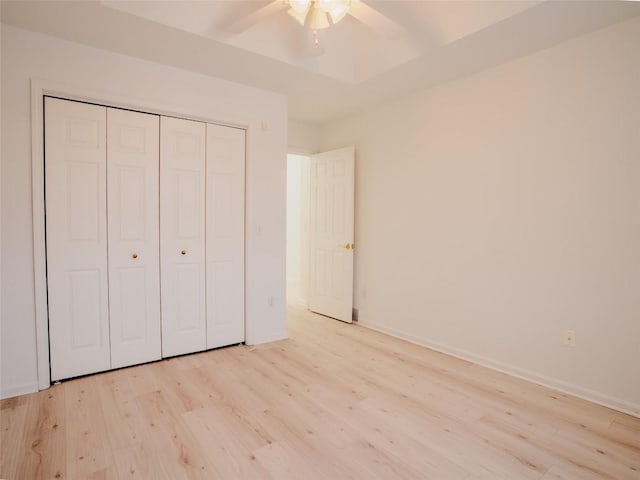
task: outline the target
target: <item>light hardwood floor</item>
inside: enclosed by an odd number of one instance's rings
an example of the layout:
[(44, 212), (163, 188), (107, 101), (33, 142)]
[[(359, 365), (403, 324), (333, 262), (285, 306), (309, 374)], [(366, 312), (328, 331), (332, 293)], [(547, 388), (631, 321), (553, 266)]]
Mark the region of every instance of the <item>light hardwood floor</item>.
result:
[(557, 392), (354, 325), (348, 325), (300, 310), (289, 310), (289, 340), (256, 347), (237, 346), (68, 381), (49, 390), (0, 402), (1, 452), (0, 478), (16, 479), (63, 478), (72, 479), (132, 478), (149, 479), (348, 479), (545, 479), (640, 479), (640, 420)]

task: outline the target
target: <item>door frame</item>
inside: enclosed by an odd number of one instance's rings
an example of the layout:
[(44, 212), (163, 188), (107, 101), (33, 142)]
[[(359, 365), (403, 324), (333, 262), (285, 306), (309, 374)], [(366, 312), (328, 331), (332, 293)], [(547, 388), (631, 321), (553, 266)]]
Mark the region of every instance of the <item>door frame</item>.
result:
[(176, 117), (208, 123), (237, 128), (245, 130), (245, 208), (244, 217), (245, 227), (244, 244), (245, 258), (244, 277), (245, 325), (245, 340), (249, 337), (246, 318), (247, 284), (247, 211), (248, 199), (247, 180), (250, 169), (252, 154), (252, 140), (254, 133), (259, 131), (260, 123), (257, 119), (240, 117), (229, 119), (204, 117), (201, 112), (186, 108), (176, 112), (175, 107), (103, 91), (96, 91), (82, 87), (39, 78), (31, 78), (31, 149), (33, 236), (34, 288), (36, 344), (37, 378), (38, 391), (49, 388), (51, 384), (50, 365), (48, 304), (45, 229), (44, 126), (44, 96), (50, 96), (75, 101), (84, 102), (160, 115)]

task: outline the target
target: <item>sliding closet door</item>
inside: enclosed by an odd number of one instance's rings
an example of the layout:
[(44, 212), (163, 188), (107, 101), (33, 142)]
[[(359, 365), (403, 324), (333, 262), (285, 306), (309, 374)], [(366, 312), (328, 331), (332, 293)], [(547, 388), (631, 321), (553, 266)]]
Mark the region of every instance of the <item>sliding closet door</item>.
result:
[(161, 256), (162, 325), (162, 357), (172, 356), (206, 349), (205, 288), (205, 146), (206, 136), (204, 123), (161, 116), (160, 168)]
[(207, 129), (207, 219), (206, 223), (207, 253), (207, 347), (212, 348), (237, 343), (244, 341), (244, 269), (245, 167), (245, 130), (208, 124)]
[(161, 359), (159, 240), (159, 116), (117, 109), (107, 108), (107, 174), (109, 297), (111, 351), (112, 369)]
[(110, 369), (107, 263), (106, 166), (106, 108), (93, 105), (50, 98), (45, 98), (45, 171), (47, 270), (51, 365), (51, 378), (55, 380)]

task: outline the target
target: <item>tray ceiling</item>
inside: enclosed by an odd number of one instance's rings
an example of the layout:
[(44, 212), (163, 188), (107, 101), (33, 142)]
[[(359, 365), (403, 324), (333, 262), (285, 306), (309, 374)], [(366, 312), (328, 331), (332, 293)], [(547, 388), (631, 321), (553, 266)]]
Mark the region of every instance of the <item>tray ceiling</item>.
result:
[(451, 1), (353, 0), (352, 13), (335, 26), (318, 31), (319, 45), (315, 45), (311, 30), (296, 23), (282, 1), (160, 0), (134, 1), (4, 1), (2, 5), (2, 22), (97, 47), (279, 92), (288, 95), (290, 118), (311, 123), (322, 123), (405, 93), (472, 73), (640, 14), (640, 2), (596, 1)]

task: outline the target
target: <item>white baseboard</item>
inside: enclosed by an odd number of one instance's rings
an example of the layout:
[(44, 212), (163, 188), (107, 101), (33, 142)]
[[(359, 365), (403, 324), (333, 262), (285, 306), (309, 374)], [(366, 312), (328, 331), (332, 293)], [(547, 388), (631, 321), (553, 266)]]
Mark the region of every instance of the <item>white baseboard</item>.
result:
[(400, 330), (370, 322), (360, 320), (358, 325), (390, 335), (433, 350), (443, 353), (528, 381), (566, 393), (597, 404), (640, 418), (640, 404), (634, 403), (575, 385), (564, 381), (543, 375), (482, 356), (407, 333)]
[(13, 386), (8, 388), (3, 388), (0, 392), (0, 399), (4, 399), (26, 394), (33, 393), (38, 391), (38, 382), (31, 382), (25, 384)]

